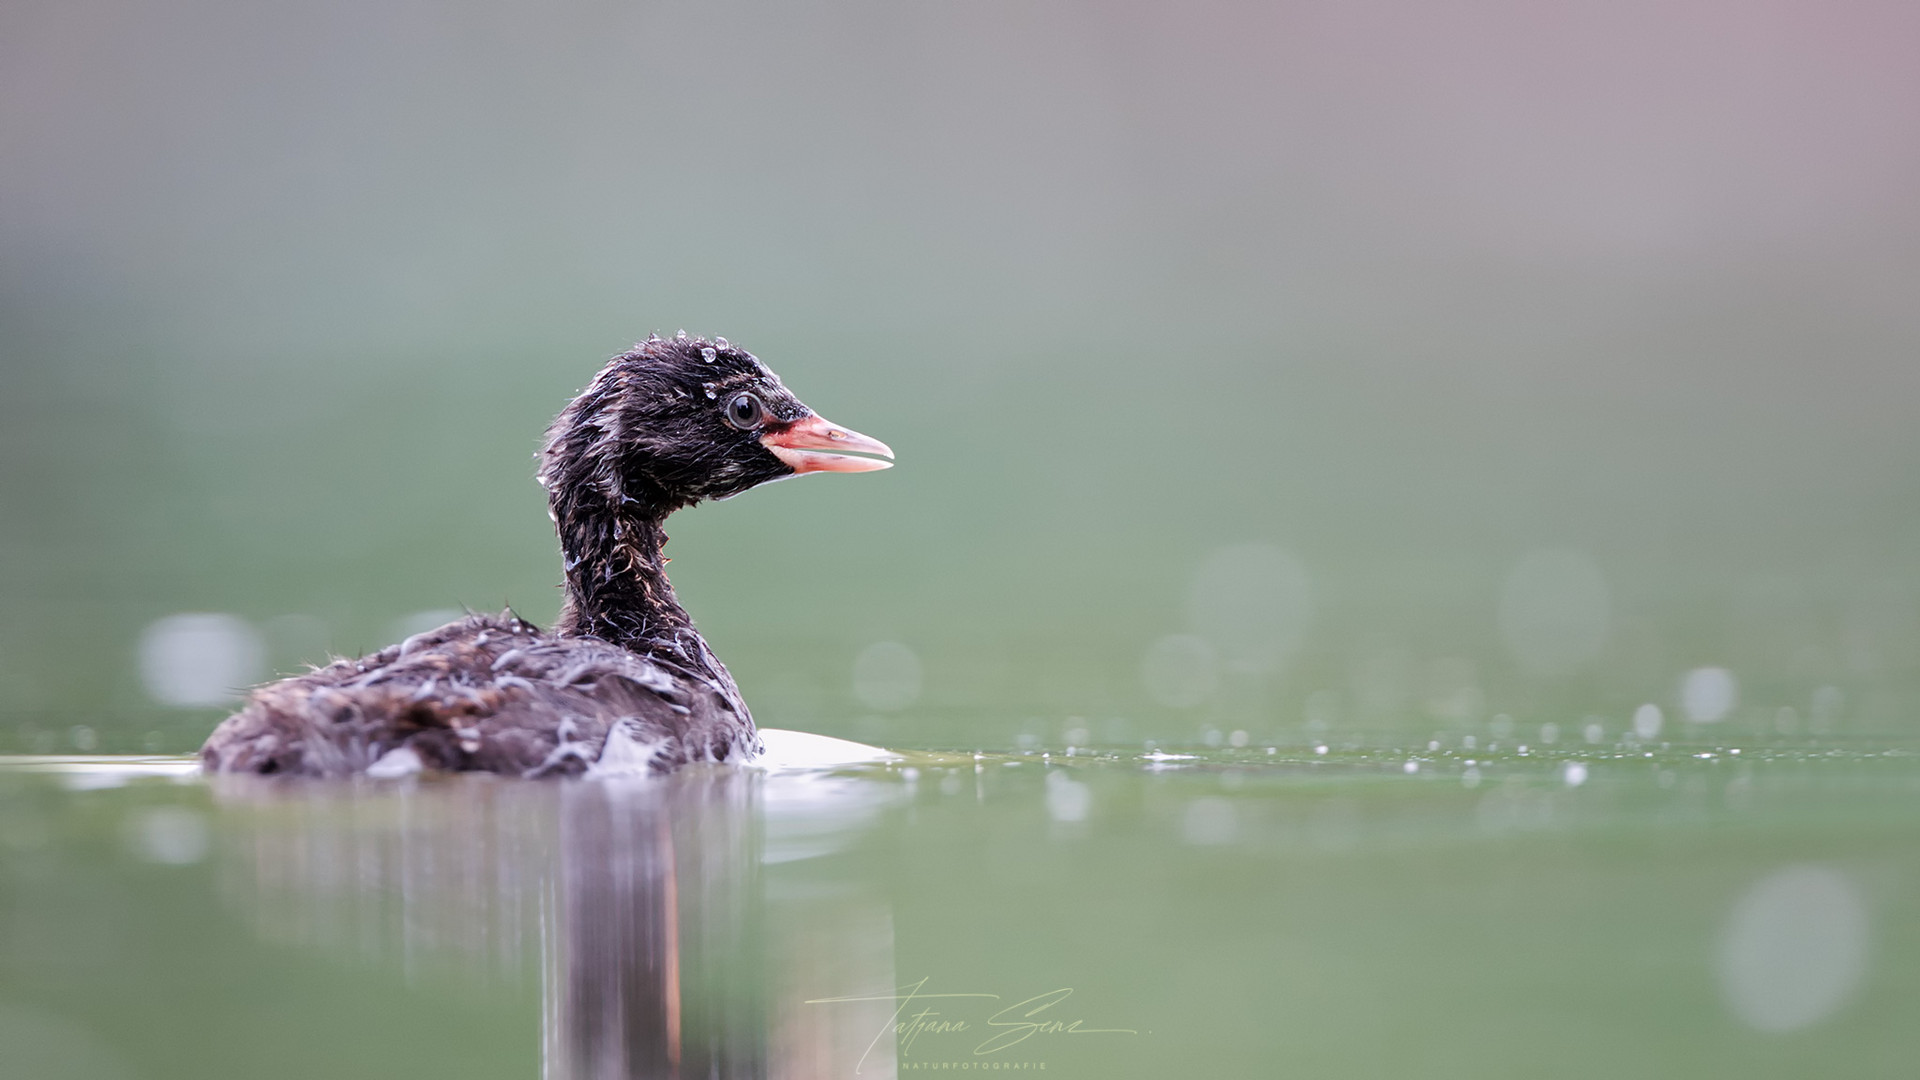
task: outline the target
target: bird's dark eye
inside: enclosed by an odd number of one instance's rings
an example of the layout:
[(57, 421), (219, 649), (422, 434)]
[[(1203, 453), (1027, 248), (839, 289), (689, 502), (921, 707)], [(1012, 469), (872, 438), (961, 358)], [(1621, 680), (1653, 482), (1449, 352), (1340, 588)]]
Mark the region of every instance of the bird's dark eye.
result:
[(749, 430), (759, 426), (765, 420), (765, 409), (759, 398), (750, 392), (742, 392), (731, 399), (726, 406), (725, 415), (729, 424), (743, 430)]

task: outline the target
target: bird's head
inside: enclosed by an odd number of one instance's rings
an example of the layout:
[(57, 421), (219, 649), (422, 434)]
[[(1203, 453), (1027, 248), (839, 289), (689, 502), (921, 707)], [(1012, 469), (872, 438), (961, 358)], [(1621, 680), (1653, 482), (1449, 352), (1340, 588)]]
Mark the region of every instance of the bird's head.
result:
[(860, 472), (888, 468), (893, 453), (884, 443), (825, 421), (801, 402), (753, 355), (721, 338), (709, 340), (678, 335), (668, 340), (655, 336), (609, 362), (586, 389), (554, 421), (541, 454), (541, 477), (557, 510), (590, 493), (618, 504), (639, 502), (663, 512), (706, 499), (727, 498), (766, 482), (809, 472)]

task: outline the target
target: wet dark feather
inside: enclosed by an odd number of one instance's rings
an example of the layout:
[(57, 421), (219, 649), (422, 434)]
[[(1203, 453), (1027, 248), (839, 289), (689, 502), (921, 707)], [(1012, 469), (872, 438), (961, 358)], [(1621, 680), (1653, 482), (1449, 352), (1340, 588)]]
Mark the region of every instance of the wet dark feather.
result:
[(646, 657), (599, 639), (553, 637), (510, 614), (473, 615), (362, 658), (338, 660), (309, 674), (266, 685), (221, 730), (203, 753), (211, 771), (322, 776), (359, 775), (395, 748), (409, 746), (428, 770), (488, 772), (531, 777), (580, 775), (595, 761), (614, 723), (632, 720), (654, 751), (653, 771), (667, 771), (691, 762), (736, 759), (756, 743), (751, 720), (731, 689), (660, 658)]

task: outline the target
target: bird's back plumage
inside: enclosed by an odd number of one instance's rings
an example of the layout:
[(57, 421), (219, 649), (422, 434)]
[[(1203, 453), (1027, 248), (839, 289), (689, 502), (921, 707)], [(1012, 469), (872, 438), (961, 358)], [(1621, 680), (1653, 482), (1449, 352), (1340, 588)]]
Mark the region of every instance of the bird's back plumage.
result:
[(750, 718), (730, 680), (713, 679), (658, 653), (646, 656), (596, 638), (551, 636), (511, 614), (472, 615), (359, 659), (346, 659), (257, 689), (242, 709), (222, 723), (201, 751), (204, 763), (212, 771), (323, 776), (359, 775), (386, 759), (390, 770), (479, 771), (532, 777), (580, 775), (600, 760), (611, 733), (628, 751), (626, 765), (660, 773), (694, 761), (722, 761), (748, 755), (757, 744)]

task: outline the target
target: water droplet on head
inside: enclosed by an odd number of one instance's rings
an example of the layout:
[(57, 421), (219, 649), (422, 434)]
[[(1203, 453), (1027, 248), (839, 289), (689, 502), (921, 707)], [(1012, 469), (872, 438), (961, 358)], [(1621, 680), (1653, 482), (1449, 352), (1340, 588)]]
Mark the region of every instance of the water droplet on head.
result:
[(710, 364), (715, 362), (717, 358), (717, 352), (715, 348), (711, 347), (705, 347), (700, 350), (705, 362)]
[(723, 337), (717, 337), (714, 339), (717, 346), (722, 349), (726, 349), (730, 347), (727, 339)]

